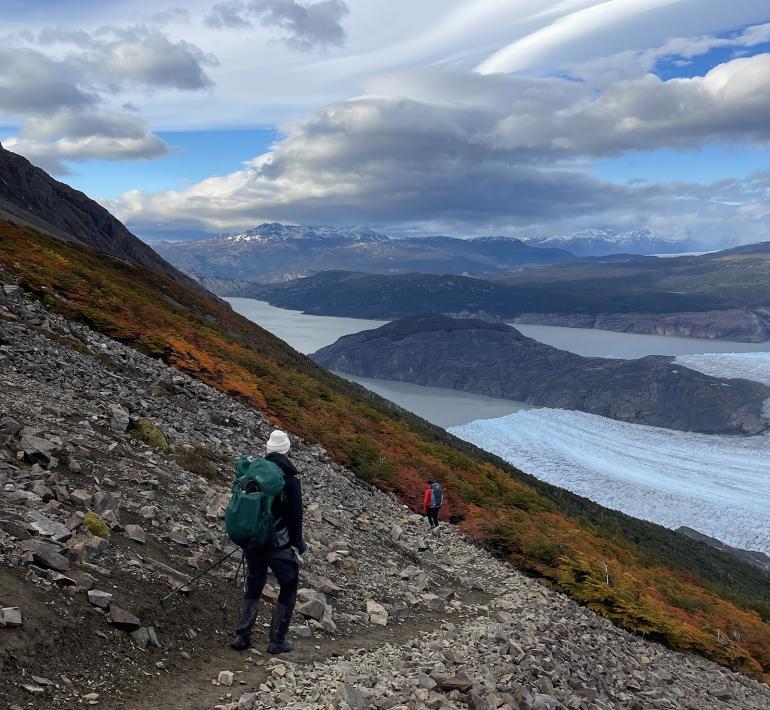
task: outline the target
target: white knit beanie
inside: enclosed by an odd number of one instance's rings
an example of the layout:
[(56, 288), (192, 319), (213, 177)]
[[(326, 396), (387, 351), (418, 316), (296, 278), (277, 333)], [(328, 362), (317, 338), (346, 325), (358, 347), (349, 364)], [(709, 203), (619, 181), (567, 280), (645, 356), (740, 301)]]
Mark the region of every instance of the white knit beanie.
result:
[(291, 444), (289, 437), (285, 432), (278, 430), (274, 430), (271, 434), (267, 442), (266, 447), (268, 453), (276, 453), (285, 454), (289, 451)]

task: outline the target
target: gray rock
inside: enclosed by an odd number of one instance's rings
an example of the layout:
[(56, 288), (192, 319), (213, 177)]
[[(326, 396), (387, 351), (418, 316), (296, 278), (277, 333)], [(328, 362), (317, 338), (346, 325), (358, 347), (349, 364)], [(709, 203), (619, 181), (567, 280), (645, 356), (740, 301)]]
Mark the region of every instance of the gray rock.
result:
[(88, 599), (91, 604), (102, 609), (106, 609), (110, 606), (113, 594), (106, 592), (92, 589), (87, 592)]
[(46, 547), (42, 547), (32, 553), (34, 561), (42, 567), (47, 569), (51, 569), (60, 572), (64, 572), (70, 569), (70, 563), (68, 559), (62, 555)]
[(109, 404), (107, 408), (110, 419), (109, 423), (112, 430), (118, 432), (125, 432), (129, 426), (130, 420), (129, 412), (120, 404)]
[(345, 683), (338, 686), (338, 697), (345, 701), (352, 710), (369, 710), (370, 706), (369, 702), (360, 690), (354, 686)]
[(15, 420), (11, 418), (4, 418), (0, 420), (0, 435), (10, 435), (14, 436), (19, 433), (23, 427), (20, 423)]
[(146, 541), (146, 537), (144, 529), (141, 526), (133, 524), (127, 524), (125, 527), (125, 534), (129, 539), (142, 544), (145, 544)]
[(110, 623), (117, 627), (130, 632), (138, 629), (142, 626), (140, 620), (133, 614), (111, 603), (110, 610)]
[(42, 517), (29, 523), (27, 527), (31, 531), (43, 537), (48, 537), (56, 541), (65, 542), (72, 537), (72, 532), (64, 524)]
[(84, 489), (75, 489), (70, 495), (70, 502), (76, 507), (86, 509), (91, 506), (93, 497), (90, 492)]
[(19, 627), (23, 625), (23, 620), (21, 611), (19, 607), (6, 607), (1, 609), (0, 610), (0, 618), (3, 622), (3, 625), (11, 627)]

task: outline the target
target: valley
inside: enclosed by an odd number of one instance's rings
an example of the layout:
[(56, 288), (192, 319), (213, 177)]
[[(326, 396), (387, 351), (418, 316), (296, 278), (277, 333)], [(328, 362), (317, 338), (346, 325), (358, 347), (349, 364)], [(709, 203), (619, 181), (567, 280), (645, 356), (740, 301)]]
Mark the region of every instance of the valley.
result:
[[(767, 462), (770, 451), (768, 435), (746, 438), (696, 434), (614, 421), (600, 416), (549, 408), (534, 408), (522, 402), (487, 398), (460, 391), (339, 373), (382, 396), (523, 469), (536, 471), (544, 480), (628, 514), (673, 528), (685, 525), (739, 548), (770, 552), (770, 532), (766, 513), (770, 488)], [(523, 334), (547, 344), (589, 357), (642, 357), (655, 354), (675, 357), (674, 363), (718, 377), (738, 377), (770, 385), (770, 343), (754, 344), (516, 324)], [(228, 299), (234, 308), (304, 352), (330, 345), (337, 338), (380, 327), (383, 321), (316, 316), (285, 310), (253, 299)]]

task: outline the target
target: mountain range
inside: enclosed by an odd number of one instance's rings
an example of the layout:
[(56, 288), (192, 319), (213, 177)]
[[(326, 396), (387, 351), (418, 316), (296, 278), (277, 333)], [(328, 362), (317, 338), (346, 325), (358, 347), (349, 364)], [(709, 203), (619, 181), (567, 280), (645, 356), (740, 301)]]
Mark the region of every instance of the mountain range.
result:
[(200, 279), (213, 278), (255, 282), (278, 282), (334, 269), (343, 269), (373, 273), (393, 274), (415, 272), (439, 274), (450, 273), (464, 273), (480, 276), (499, 275), (511, 269), (577, 261), (576, 257), (563, 249), (534, 247), (514, 238), (492, 237), (466, 240), (444, 236), (394, 239), (362, 227), (302, 227), (270, 223), (238, 234), (224, 235), (215, 239), (181, 242), (159, 242), (154, 245), (159, 253), (183, 271)]
[(612, 254), (637, 254), (641, 255), (674, 254), (702, 250), (702, 245), (688, 238), (675, 239), (661, 235), (648, 227), (624, 231), (608, 228), (594, 228), (584, 229), (573, 232), (542, 237), (526, 237), (526, 243), (536, 246), (565, 249), (578, 256), (604, 256)]

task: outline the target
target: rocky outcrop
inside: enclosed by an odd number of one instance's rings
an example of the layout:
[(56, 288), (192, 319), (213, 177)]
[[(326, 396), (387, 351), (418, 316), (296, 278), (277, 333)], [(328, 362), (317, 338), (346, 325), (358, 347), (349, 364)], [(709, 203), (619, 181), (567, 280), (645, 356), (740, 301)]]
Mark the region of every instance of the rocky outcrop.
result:
[(376, 329), (348, 336), (314, 354), (313, 358), (325, 368), (360, 376), (409, 382), (422, 385), (450, 388), (556, 408), (578, 410), (635, 423), (697, 432), (756, 434), (769, 426), (762, 415), (763, 404), (770, 396), (770, 387), (745, 380), (728, 380), (711, 377), (674, 364), (669, 357), (648, 357), (636, 360), (586, 358), (539, 343), (507, 325), (471, 319), (454, 319), (444, 316), (429, 315), (399, 320)]
[(193, 280), (183, 274), (162, 258), (148, 246), (127, 230), (125, 226), (101, 206), (83, 193), (55, 180), (44, 171), (36, 167), (23, 157), (5, 149), (0, 144), (0, 218), (25, 226), (29, 226), (65, 240), (83, 243), (113, 256), (142, 264), (186, 285), (200, 288)]

